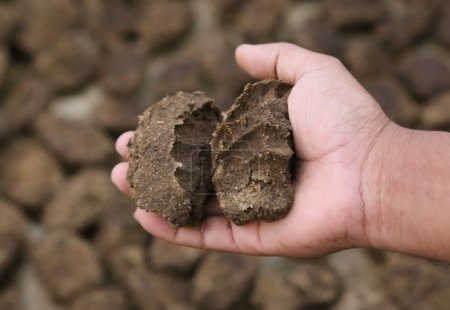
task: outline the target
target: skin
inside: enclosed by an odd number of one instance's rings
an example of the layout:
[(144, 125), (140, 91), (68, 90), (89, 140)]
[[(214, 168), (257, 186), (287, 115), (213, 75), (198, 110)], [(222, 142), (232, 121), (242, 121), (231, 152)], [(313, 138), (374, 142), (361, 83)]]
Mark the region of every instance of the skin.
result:
[[(241, 68), (257, 79), (273, 78), (282, 80), (294, 86), (288, 101), (289, 115), (292, 124), (296, 156), (301, 163), (296, 179), (294, 204), (289, 214), (283, 219), (272, 223), (256, 222), (240, 226), (230, 223), (221, 213), (216, 201), (208, 201), (206, 215), (198, 227), (173, 228), (159, 216), (137, 209), (134, 216), (144, 229), (155, 236), (176, 244), (208, 249), (259, 255), (276, 255), (300, 257), (312, 257), (354, 247), (370, 247), (400, 251), (450, 261), (448, 225), (450, 221), (450, 162), (447, 157), (450, 152), (450, 133), (423, 132), (402, 128), (389, 120), (378, 104), (344, 67), (338, 60), (332, 57), (312, 52), (291, 44), (276, 43), (263, 45), (241, 45), (236, 52), (236, 60)], [(112, 170), (112, 180), (121, 191), (130, 196), (131, 191), (125, 179), (128, 165), (125, 161)], [(127, 161), (127, 144), (134, 134), (128, 131), (117, 140), (116, 149)]]

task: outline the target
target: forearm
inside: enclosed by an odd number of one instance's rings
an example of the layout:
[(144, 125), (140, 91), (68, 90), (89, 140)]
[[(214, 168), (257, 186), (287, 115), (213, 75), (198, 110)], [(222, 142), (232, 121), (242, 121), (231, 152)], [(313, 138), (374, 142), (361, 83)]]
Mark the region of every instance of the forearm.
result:
[(375, 247), (389, 250), (400, 251), (433, 258), (450, 262), (450, 133), (418, 131), (402, 128), (391, 123), (384, 131), (375, 145), (367, 160), (365, 172), (363, 190), (366, 215), (366, 233), (369, 245)]

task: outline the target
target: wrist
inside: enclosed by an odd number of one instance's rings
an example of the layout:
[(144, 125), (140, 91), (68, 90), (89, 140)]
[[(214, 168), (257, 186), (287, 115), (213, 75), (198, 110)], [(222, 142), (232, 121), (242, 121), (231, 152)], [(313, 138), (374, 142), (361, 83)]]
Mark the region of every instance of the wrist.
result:
[(365, 241), (364, 246), (378, 248), (387, 248), (388, 240), (396, 239), (392, 234), (401, 233), (397, 230), (392, 228), (392, 218), (389, 213), (389, 206), (396, 204), (395, 186), (394, 182), (400, 175), (400, 167), (405, 161), (405, 157), (408, 152), (408, 148), (415, 132), (409, 129), (404, 128), (390, 121), (388, 122), (372, 145), (368, 153), (362, 169), (361, 182), (361, 196), (363, 204), (364, 214), (364, 225)]

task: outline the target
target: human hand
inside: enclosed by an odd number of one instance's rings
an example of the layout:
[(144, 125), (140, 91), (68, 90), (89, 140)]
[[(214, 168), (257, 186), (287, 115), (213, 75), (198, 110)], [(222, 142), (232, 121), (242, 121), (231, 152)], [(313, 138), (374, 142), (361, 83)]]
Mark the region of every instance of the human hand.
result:
[[(288, 100), (289, 117), (292, 124), (296, 156), (301, 163), (296, 179), (294, 204), (290, 212), (285, 218), (275, 222), (253, 222), (239, 227), (229, 222), (218, 210), (217, 201), (209, 201), (207, 214), (198, 227), (183, 227), (175, 229), (159, 216), (140, 209), (136, 210), (135, 217), (145, 230), (158, 237), (177, 244), (202, 248), (260, 255), (281, 255), (301, 257), (315, 256), (352, 247), (368, 245), (370, 230), (366, 216), (368, 211), (365, 202), (366, 179), (364, 175), (366, 160), (385, 129), (391, 124), (377, 103), (335, 58), (315, 53), (290, 44), (277, 43), (257, 46), (243, 45), (236, 50), (236, 58), (240, 67), (257, 79), (280, 79), (294, 85)], [(132, 194), (126, 182), (127, 163), (121, 163), (112, 170), (112, 180), (120, 190), (127, 194)], [(117, 141), (116, 149), (127, 160), (127, 144), (133, 133), (129, 132), (122, 135)]]

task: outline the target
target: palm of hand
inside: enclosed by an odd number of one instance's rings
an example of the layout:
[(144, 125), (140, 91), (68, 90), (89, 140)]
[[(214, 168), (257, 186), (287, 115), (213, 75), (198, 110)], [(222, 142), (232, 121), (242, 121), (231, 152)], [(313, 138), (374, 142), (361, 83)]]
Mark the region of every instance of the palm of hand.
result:
[[(294, 131), (294, 140), (297, 154), (300, 158), (302, 167), (296, 177), (296, 194), (292, 211), (284, 221), (273, 223), (285, 229), (290, 225), (295, 234), (288, 230), (285, 234), (277, 234), (282, 241), (283, 248), (275, 250), (290, 255), (305, 256), (322, 254), (338, 250), (362, 243), (360, 239), (365, 237), (365, 212), (361, 194), (361, 177), (363, 166), (377, 130), (385, 119), (375, 102), (353, 78), (345, 72), (341, 64), (333, 64), (328, 68), (311, 72), (304, 75), (294, 88), (289, 99), (289, 112)], [(275, 240), (269, 242), (275, 245)]]

